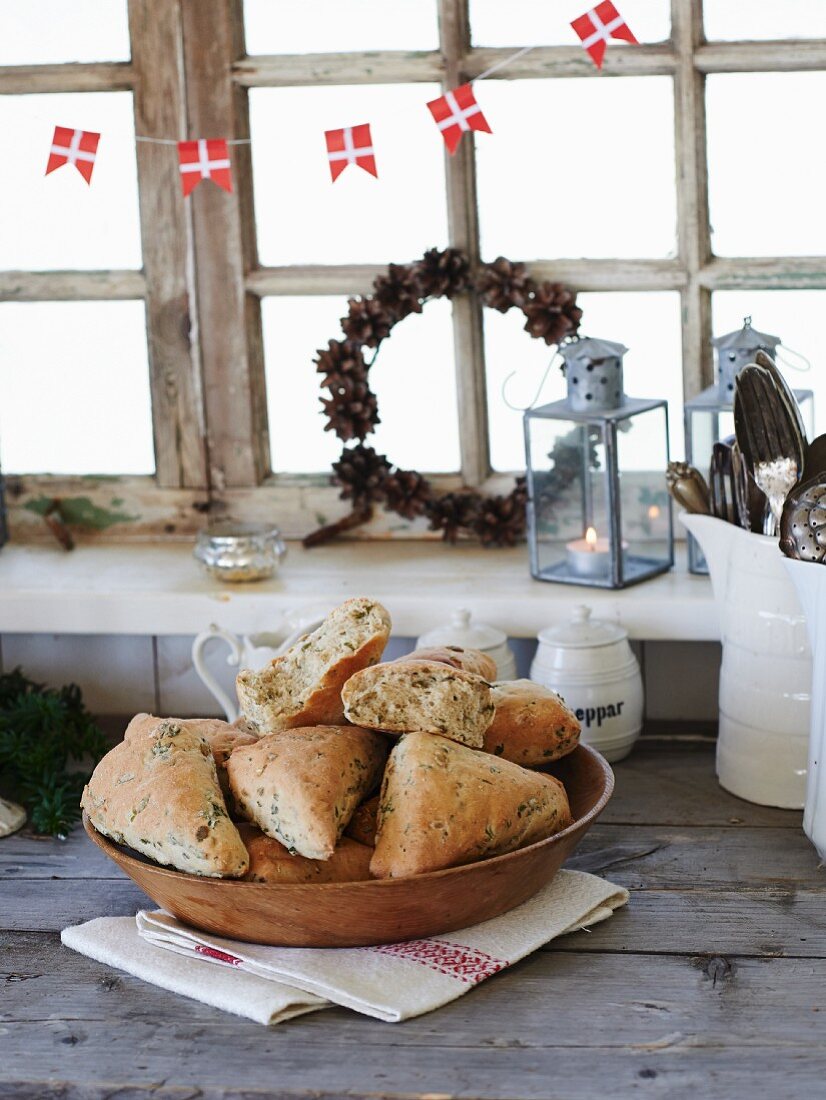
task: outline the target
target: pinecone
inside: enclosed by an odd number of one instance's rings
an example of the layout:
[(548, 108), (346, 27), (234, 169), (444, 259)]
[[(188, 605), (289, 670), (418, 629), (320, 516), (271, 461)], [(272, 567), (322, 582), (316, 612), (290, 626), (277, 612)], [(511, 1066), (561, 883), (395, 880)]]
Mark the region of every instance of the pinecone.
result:
[(372, 448), (359, 444), (351, 448), (345, 448), (338, 462), (333, 463), (334, 482), (342, 487), (340, 498), (352, 500), (356, 509), (363, 508), (373, 501), (381, 499), (383, 492), (383, 483), (392, 467), (384, 455), (380, 455)]
[(500, 255), (493, 263), (484, 265), (476, 280), (476, 289), (485, 305), (504, 313), (514, 306), (524, 309), (528, 302), (531, 294), (535, 292), (537, 286), (527, 273), (524, 263), (512, 263)]
[(386, 275), (377, 276), (373, 284), (375, 301), (398, 322), (412, 313), (421, 313), (423, 308), (420, 299), (423, 295), (414, 265), (404, 265), (390, 264)]
[(334, 431), (340, 440), (345, 442), (356, 438), (363, 441), (375, 428), (380, 421), (377, 409), (377, 400), (367, 382), (345, 374), (327, 375), (325, 383), (331, 394), (330, 398), (320, 398), (327, 420), (324, 431)]
[(443, 540), (455, 544), (460, 528), (471, 528), (477, 515), (480, 503), (479, 495), (471, 490), (464, 489), (456, 492), (451, 492), (427, 501), (426, 510), (430, 530), (442, 532)]
[(423, 514), (430, 497), (430, 485), (426, 478), (415, 470), (402, 470), (397, 468), (386, 477), (383, 484), (383, 496), (387, 508), (409, 520)]
[(473, 525), (473, 530), (485, 547), (500, 547), (513, 546), (524, 537), (527, 523), (526, 512), (527, 492), (524, 478), (519, 478), (514, 490), (506, 496), (497, 496), (482, 499), (479, 513)]
[(562, 284), (545, 281), (535, 287), (528, 302), (523, 308), (526, 319), (524, 330), (535, 338), (542, 338), (547, 345), (559, 344), (563, 338), (574, 334), (578, 329), (582, 311), (576, 305), (576, 294)]
[(346, 337), (357, 344), (374, 348), (389, 335), (396, 318), (394, 314), (373, 297), (357, 297), (348, 299), (348, 315), (341, 320), (342, 329)]
[(450, 248), (441, 251), (434, 248), (426, 251), (422, 259), (414, 265), (423, 297), (446, 297), (450, 299), (470, 285), (470, 267), (468, 257), (458, 249)]
[(316, 358), (317, 372), (327, 376), (321, 381), (321, 386), (328, 386), (331, 378), (335, 379), (342, 375), (347, 375), (359, 381), (367, 381), (367, 367), (358, 344), (347, 341), (329, 340), (327, 349), (318, 349)]

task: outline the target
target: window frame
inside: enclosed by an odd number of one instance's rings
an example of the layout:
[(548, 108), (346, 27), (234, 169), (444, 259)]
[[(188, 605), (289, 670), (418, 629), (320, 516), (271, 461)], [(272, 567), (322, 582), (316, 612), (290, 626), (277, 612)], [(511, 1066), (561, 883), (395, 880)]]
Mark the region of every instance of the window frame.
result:
[[(157, 475), (119, 478), (8, 476), (11, 535), (21, 541), (49, 536), (30, 506), (35, 500), (82, 495), (105, 507), (115, 485), (133, 521), (83, 533), (85, 538), (117, 540), (191, 536), (203, 523), (205, 513), (273, 517), (291, 537), (345, 510), (326, 475), (273, 475), (270, 466), (260, 299), (272, 295), (367, 294), (381, 267), (370, 265), (261, 266), (257, 257), (250, 147), (233, 146), (233, 194), (202, 186), (184, 204), (176, 162), (162, 146), (137, 143), (143, 262), (142, 271), (0, 272), (0, 301), (144, 299), (146, 306)], [(209, 135), (248, 139), (250, 88), (312, 85), (437, 82), (449, 90), (512, 55), (517, 47), (472, 47), (467, 0), (438, 0), (440, 45), (436, 51), (248, 56), (244, 49), (243, 0), (128, 0), (131, 61), (0, 68), (0, 94), (131, 90), (137, 132), (169, 137)], [(491, 75), (490, 79), (597, 78), (666, 74), (674, 80), (675, 171), (677, 202), (677, 256), (665, 259), (526, 260), (534, 277), (561, 280), (581, 291), (678, 291), (681, 298), (683, 392), (687, 399), (712, 382), (711, 295), (717, 289), (826, 289), (823, 257), (715, 257), (710, 241), (705, 113), (705, 76), (718, 73), (826, 70), (826, 39), (707, 42), (703, 36), (703, 0), (671, 0), (671, 37), (666, 42), (609, 50), (600, 73), (579, 45), (537, 47)], [(463, 294), (453, 300), (461, 475), (436, 475), (435, 484), (448, 489), (462, 483), (497, 491), (510, 479), (490, 470), (482, 308), (474, 294)], [(468, 134), (454, 157), (445, 156), (449, 243), (480, 260), (473, 134)], [(356, 536), (424, 536), (421, 524), (407, 525), (379, 516)]]

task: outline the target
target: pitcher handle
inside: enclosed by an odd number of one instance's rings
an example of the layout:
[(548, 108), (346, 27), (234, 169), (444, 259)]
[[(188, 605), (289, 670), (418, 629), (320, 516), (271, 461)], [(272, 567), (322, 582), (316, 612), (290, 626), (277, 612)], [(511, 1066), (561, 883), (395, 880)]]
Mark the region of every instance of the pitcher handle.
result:
[(215, 624), (211, 624), (210, 629), (201, 633), (194, 640), (191, 653), (193, 665), (198, 675), (224, 711), (228, 722), (232, 723), (239, 717), (240, 713), (237, 703), (230, 698), (207, 667), (203, 658), (203, 651), (207, 643), (215, 639), (221, 639), (229, 645), (230, 652), (227, 658), (227, 665), (239, 666), (242, 655), (242, 641), (234, 634), (220, 628)]

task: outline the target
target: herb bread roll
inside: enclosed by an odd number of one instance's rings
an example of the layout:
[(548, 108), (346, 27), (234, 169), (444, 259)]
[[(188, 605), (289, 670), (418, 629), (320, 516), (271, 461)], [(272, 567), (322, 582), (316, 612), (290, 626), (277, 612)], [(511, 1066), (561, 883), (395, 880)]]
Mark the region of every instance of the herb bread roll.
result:
[(479, 675), (490, 681), (495, 680), (497, 675), (497, 666), (495, 661), (488, 655), (477, 649), (466, 649), (455, 646), (434, 646), (419, 648), (404, 656), (396, 659), (393, 663), (416, 661), (433, 661)]
[(439, 737), (421, 733), (411, 733), (402, 738), (392, 751), (385, 772), (380, 796), (376, 844), (369, 870), (378, 878), (409, 876), (473, 862), (505, 853), (555, 834), (573, 821), (564, 787), (555, 779)]
[(95, 829), (162, 864), (190, 873), (214, 877), (241, 877), (248, 871), (248, 855), (237, 830), (229, 818), (207, 739), (168, 721), (161, 721), (153, 733), (121, 742), (100, 760), (84, 790), (81, 803)]
[(578, 745), (580, 733), (580, 723), (558, 694), (543, 686), (526, 679), (497, 682), (492, 685), (495, 708), (494, 718), (485, 735), (483, 750), (524, 766), (536, 766), (548, 763), (569, 753)]
[(230, 785), (237, 810), (269, 836), (279, 841), (288, 849), (313, 860), (330, 860), (342, 834), (359, 803), (374, 790), (381, 776), (387, 753), (386, 739), (371, 731), (350, 726), (317, 726), (273, 733), (265, 736), (252, 746), (236, 749), (227, 762)]
[(364, 845), (372, 847), (375, 843), (379, 797), (377, 795), (358, 805), (345, 831), (345, 835)]
[(247, 722), (261, 734), (291, 728), (342, 722), (341, 690), (347, 679), (357, 672), (379, 661), (390, 634), (391, 622), (387, 612), (378, 602), (365, 598), (350, 599), (334, 610), (315, 631), (306, 636), (260, 671), (242, 670), (236, 680), (238, 697)]
[(347, 882), (362, 881), (370, 878), (369, 865), (373, 849), (347, 837), (341, 838), (331, 857), (326, 861), (312, 860), (291, 852), (278, 841), (265, 835), (255, 826), (244, 823), (238, 828), (249, 855), (249, 869), (245, 877), (249, 881), (277, 884)]
[(347, 719), (357, 725), (392, 733), (419, 732), (438, 734), (477, 748), (482, 746), (485, 733), (493, 717), (494, 709), (490, 685), (479, 676), (433, 661), (407, 661), (381, 664), (359, 672), (346, 682), (342, 694)]

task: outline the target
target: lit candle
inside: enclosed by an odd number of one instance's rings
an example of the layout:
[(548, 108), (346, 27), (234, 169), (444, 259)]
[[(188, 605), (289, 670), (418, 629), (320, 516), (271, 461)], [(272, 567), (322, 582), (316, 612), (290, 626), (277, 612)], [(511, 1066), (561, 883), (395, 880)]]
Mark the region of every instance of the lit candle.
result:
[(571, 574), (585, 578), (606, 578), (610, 572), (610, 546), (608, 538), (598, 538), (596, 531), (593, 527), (588, 527), (584, 538), (571, 541), (566, 544), (566, 557), (568, 568)]

